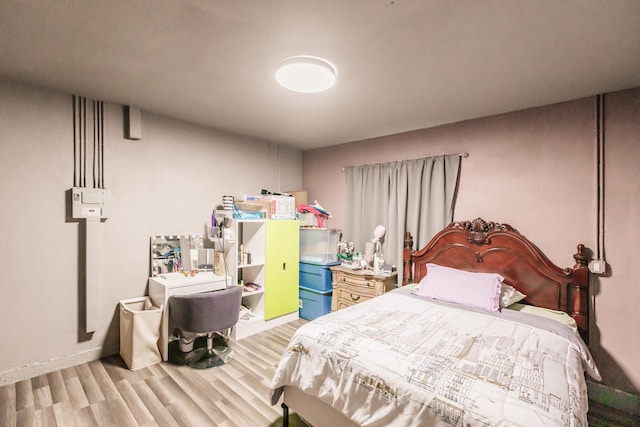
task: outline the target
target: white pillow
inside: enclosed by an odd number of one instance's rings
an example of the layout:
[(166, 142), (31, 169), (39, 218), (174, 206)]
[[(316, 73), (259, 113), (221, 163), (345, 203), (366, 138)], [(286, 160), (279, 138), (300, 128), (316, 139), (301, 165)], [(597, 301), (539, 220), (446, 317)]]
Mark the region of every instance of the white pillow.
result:
[(527, 296), (521, 293), (510, 285), (503, 283), (502, 282), (502, 286), (500, 298), (500, 307), (503, 308), (507, 307), (524, 299)]

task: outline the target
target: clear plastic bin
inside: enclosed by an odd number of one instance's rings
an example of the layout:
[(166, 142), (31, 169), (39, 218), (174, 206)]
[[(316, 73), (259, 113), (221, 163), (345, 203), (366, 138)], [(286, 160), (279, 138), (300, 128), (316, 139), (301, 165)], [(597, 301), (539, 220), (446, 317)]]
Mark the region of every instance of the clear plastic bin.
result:
[(300, 262), (323, 265), (337, 262), (338, 245), (340, 240), (340, 230), (319, 228), (300, 228)]
[(149, 296), (119, 301), (120, 315), (120, 355), (129, 369), (134, 370), (146, 367), (161, 362), (161, 356), (158, 344), (162, 314), (162, 307), (154, 307)]

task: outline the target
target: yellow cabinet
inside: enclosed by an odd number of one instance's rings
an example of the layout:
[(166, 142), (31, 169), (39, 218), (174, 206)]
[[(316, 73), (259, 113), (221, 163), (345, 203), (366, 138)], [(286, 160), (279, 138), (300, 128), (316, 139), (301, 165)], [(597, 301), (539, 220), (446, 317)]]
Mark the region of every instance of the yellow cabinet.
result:
[(265, 281), (267, 285), (265, 292), (265, 310), (264, 315), (266, 321), (286, 314), (297, 312), (298, 308), (299, 278), (299, 220), (266, 220), (265, 250)]

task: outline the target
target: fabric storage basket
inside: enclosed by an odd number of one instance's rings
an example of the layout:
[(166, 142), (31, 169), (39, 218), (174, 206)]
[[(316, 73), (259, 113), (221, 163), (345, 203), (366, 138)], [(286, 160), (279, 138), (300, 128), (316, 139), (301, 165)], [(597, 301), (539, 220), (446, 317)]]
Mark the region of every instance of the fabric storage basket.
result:
[(162, 316), (162, 307), (154, 307), (149, 297), (143, 297), (119, 301), (120, 313), (120, 355), (129, 369), (134, 370), (146, 367), (161, 362), (161, 355), (158, 346)]

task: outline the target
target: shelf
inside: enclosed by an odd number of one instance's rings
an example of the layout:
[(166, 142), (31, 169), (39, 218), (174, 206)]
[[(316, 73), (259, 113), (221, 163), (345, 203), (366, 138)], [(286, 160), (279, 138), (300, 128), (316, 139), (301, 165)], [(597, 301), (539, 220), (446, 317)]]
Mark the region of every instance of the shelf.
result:
[(278, 326), (294, 321), (298, 319), (298, 311), (296, 310), (295, 312), (288, 314), (266, 321), (264, 317), (258, 316), (253, 317), (246, 321), (239, 322), (232, 328), (232, 339), (236, 341), (266, 330)]
[(240, 264), (236, 267), (240, 268), (244, 268), (259, 267), (263, 267), (264, 265), (264, 263), (252, 263), (250, 264)]
[(261, 290), (251, 291), (244, 291), (242, 295), (243, 299), (245, 297), (251, 297), (249, 296), (264, 294), (264, 289), (259, 289)]

